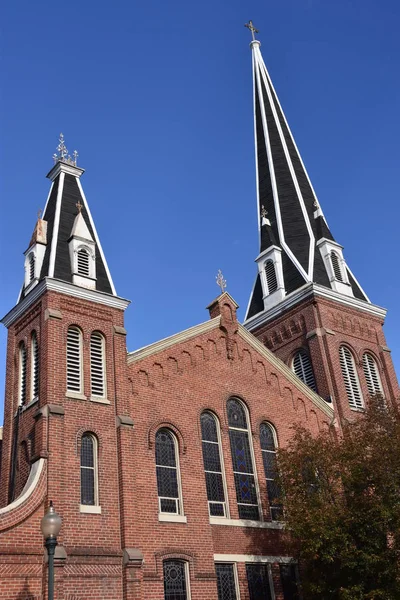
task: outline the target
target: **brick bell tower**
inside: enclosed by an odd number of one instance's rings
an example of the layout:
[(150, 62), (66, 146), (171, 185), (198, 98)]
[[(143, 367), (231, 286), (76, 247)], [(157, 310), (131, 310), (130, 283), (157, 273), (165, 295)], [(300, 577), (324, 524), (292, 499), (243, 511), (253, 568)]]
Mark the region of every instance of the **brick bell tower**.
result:
[[(129, 302), (117, 296), (107, 264), (80, 181), (84, 170), (77, 166), (77, 152), (72, 159), (67, 153), (62, 134), (53, 167), (47, 176), (52, 183), (43, 215), (39, 218), (25, 254), (25, 277), (17, 304), (2, 320), (8, 331), (7, 372), (1, 472), (0, 506), (6, 506), (20, 495), (35, 464), (45, 458), (47, 471), (47, 502), (52, 499), (63, 519), (61, 544), (82, 556), (79, 547), (88, 547), (85, 561), (91, 554), (90, 546), (101, 538), (104, 554), (110, 556), (116, 553), (116, 540), (120, 539), (120, 521), (118, 495), (120, 473), (118, 467), (118, 430), (116, 416), (127, 413), (126, 366), (126, 344), (123, 316)], [(99, 468), (95, 475), (97, 456)], [(87, 487), (80, 483), (85, 480)]]
[(254, 118), (256, 149), (257, 200), (259, 231), (259, 254), (256, 259), (258, 271), (250, 299), (244, 325), (250, 331), (289, 366), (308, 385), (327, 401), (333, 403), (339, 422), (354, 418), (355, 412), (363, 410), (371, 394), (381, 394), (390, 402), (398, 398), (398, 386), (390, 354), (382, 328), (387, 310), (372, 304), (351, 270), (344, 257), (343, 248), (332, 235), (311, 183), (260, 52), (260, 42), (255, 39), (252, 27), (253, 39), (251, 43), (254, 87)]

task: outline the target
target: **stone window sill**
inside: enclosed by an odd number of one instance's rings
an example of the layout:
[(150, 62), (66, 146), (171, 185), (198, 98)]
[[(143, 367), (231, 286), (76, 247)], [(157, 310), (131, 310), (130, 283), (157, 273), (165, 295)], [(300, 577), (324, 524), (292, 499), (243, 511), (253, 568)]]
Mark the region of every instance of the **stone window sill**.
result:
[(67, 391), (66, 394), (66, 398), (80, 400), (87, 400), (87, 396), (83, 394), (70, 391)]
[(162, 522), (186, 523), (187, 523), (187, 518), (185, 515), (181, 515), (165, 513), (159, 513), (158, 516), (158, 520)]
[(231, 526), (242, 527), (259, 528), (272, 529), (284, 529), (284, 523), (275, 521), (271, 522), (265, 522), (248, 520), (238, 519), (229, 519), (221, 517), (210, 517), (210, 524), (215, 525)]
[(94, 514), (101, 514), (101, 506), (97, 505), (96, 506), (90, 505), (82, 505), (81, 503), (80, 507), (80, 511), (81, 513)]
[(107, 398), (103, 398), (92, 396), (88, 399), (92, 402), (101, 404), (110, 405), (111, 403)]

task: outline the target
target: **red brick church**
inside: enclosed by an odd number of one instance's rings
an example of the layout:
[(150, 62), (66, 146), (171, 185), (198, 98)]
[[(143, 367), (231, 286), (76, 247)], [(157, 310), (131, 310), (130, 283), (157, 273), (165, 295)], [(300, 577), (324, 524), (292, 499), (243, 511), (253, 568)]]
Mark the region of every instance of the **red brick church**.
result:
[(345, 260), (343, 249), (330, 232), (260, 52), (260, 42), (252, 39), (259, 251), (255, 283), (243, 325), (236, 318), (237, 303), (224, 289), (223, 277), (219, 278), (222, 293), (208, 305), (210, 320), (143, 348), (127, 352), (124, 313), (130, 303), (117, 295), (82, 185), (83, 169), (68, 155), (62, 136), (48, 176), (50, 189), (43, 217), (39, 218), (25, 253), (25, 276), (18, 302), (1, 321), (8, 329), (7, 371), (0, 479), (0, 600), (35, 600), (47, 598), (47, 567), (40, 522), (51, 499), (63, 521), (55, 557), (55, 597), (59, 600), (288, 600), (299, 599), (297, 563), (287, 550), (281, 507), (276, 499), (275, 449), (287, 445), (293, 423), (301, 423), (314, 434), (358, 417), (370, 394), (382, 393), (389, 403), (398, 395), (397, 381), (382, 328), (386, 311), (371, 302)]

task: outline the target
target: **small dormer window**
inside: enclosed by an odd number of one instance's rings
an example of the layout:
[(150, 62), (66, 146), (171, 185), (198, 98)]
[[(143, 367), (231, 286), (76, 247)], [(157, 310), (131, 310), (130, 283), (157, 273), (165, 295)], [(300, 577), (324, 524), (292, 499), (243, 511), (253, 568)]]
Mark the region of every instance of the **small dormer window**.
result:
[(33, 280), (35, 277), (35, 256), (32, 252), (29, 256), (29, 282), (33, 281)]
[(344, 281), (341, 267), (340, 263), (340, 259), (337, 253), (333, 251), (330, 253), (333, 270), (335, 277), (338, 281), (342, 282)]
[(265, 264), (265, 271), (267, 283), (268, 290), (268, 294), (272, 294), (274, 292), (278, 289), (278, 285), (275, 267), (274, 263), (272, 260), (268, 260)]
[(85, 248), (81, 248), (77, 253), (77, 269), (78, 275), (85, 277), (90, 277), (90, 269), (89, 264), (90, 258), (88, 250)]

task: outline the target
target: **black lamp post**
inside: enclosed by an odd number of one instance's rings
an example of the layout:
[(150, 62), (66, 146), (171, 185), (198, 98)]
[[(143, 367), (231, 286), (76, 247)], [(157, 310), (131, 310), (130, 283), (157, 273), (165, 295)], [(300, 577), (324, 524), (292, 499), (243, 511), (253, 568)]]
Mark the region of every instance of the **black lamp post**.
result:
[(45, 539), (45, 543), (48, 553), (48, 600), (54, 600), (54, 555), (57, 544), (57, 537), (60, 531), (62, 523), (62, 519), (54, 509), (52, 501), (50, 501), (50, 506), (41, 521), (41, 529)]

